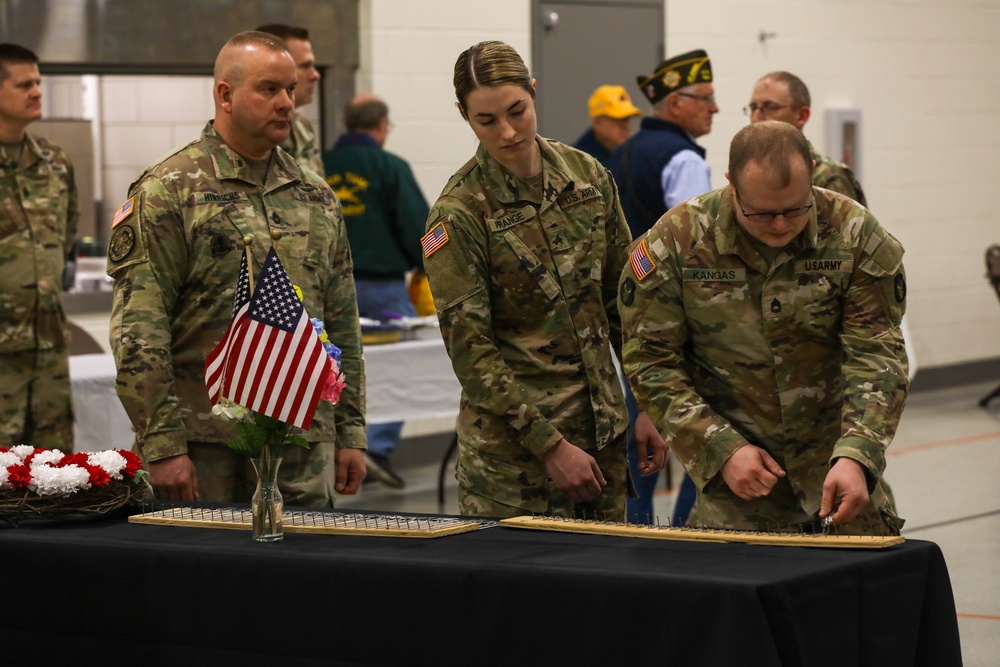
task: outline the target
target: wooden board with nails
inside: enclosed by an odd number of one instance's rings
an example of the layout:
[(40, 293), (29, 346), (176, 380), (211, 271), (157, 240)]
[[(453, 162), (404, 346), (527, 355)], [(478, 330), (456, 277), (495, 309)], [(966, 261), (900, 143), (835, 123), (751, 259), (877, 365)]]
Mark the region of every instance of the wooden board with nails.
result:
[[(431, 516), (414, 516), (306, 511), (287, 512), (283, 512), (283, 532), (288, 533), (359, 535), (386, 537), (433, 538), (477, 530), (484, 526), (483, 521)], [(253, 517), (248, 509), (234, 508), (205, 508), (175, 507), (129, 516), (129, 522), (143, 524), (238, 530), (251, 530)]]
[(760, 545), (863, 549), (878, 549), (901, 544), (906, 540), (901, 536), (867, 536), (827, 534), (810, 534), (721, 530), (620, 523), (535, 516), (522, 516), (503, 519), (499, 522), (502, 527), (655, 539), (731, 543), (735, 542)]

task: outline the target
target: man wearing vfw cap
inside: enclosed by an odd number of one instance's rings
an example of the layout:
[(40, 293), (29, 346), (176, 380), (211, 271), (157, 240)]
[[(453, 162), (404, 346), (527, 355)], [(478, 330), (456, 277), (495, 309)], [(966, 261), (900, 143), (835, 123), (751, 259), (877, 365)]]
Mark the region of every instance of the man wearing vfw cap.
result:
[(615, 85), (602, 85), (595, 90), (588, 102), (591, 127), (578, 138), (574, 147), (589, 154), (606, 166), (612, 151), (629, 138), (632, 132), (632, 117), (643, 115), (641, 111), (633, 105), (624, 87)]
[(667, 209), (691, 197), (711, 190), (710, 170), (705, 158), (705, 150), (694, 141), (711, 131), (712, 116), (720, 110), (715, 102), (711, 64), (705, 50), (696, 50), (665, 60), (651, 75), (636, 77), (639, 88), (653, 106), (653, 115), (642, 118), (639, 131), (613, 152), (608, 165), (620, 189), (623, 208), (634, 239), (648, 230)]
[[(710, 132), (713, 115), (719, 111), (715, 102), (711, 64), (705, 50), (695, 50), (671, 58), (661, 63), (651, 76), (637, 76), (637, 84), (645, 96), (653, 105), (653, 116), (642, 118), (640, 130), (612, 153), (608, 166), (619, 188), (622, 207), (634, 239), (640, 237), (670, 208), (681, 202), (711, 190), (710, 170), (705, 158), (705, 151), (694, 139)], [(639, 497), (627, 500), (629, 521), (650, 523), (655, 516), (652, 499), (656, 484), (656, 475), (640, 476), (635, 443), (630, 430), (628, 451), (630, 471)], [(690, 478), (685, 476), (676, 501), (673, 522), (683, 524), (695, 499), (695, 488)], [(626, 398), (631, 424), (639, 412), (630, 389)]]

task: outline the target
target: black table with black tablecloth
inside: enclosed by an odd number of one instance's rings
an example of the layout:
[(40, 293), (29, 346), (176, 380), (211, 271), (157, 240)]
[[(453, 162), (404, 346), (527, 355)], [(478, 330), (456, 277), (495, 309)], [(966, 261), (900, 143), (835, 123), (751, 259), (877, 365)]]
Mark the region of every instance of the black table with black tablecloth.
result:
[(700, 543), (520, 530), (502, 527), (432, 539), (289, 534), (279, 543), (253, 543), (248, 531), (141, 525), (118, 520), (23, 524), (21, 528), (0, 528), (0, 605), (0, 664), (212, 665), (631, 665), (936, 666), (961, 665), (957, 618), (946, 564), (936, 544), (917, 540), (879, 551)]

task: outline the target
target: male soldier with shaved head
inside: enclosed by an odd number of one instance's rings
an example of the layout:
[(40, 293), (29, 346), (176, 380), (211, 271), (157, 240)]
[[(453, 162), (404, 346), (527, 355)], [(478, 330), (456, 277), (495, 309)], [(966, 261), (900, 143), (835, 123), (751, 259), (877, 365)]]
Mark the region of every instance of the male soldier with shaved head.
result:
[(278, 481), (286, 504), (332, 506), (335, 492), (355, 494), (364, 476), (364, 381), (351, 255), (338, 200), (324, 181), (277, 146), (289, 137), (297, 81), (296, 64), (281, 40), (264, 32), (249, 31), (233, 36), (220, 51), (215, 66), (215, 115), (200, 137), (149, 169), (131, 186), (128, 198), (114, 215), (108, 253), (109, 273), (115, 280), (110, 339), (118, 368), (117, 391), (136, 431), (136, 446), (147, 464), (156, 496), (175, 500), (246, 501), (254, 475), (247, 460), (223, 444), (237, 437), (233, 425), (213, 415), (204, 377), (205, 357), (222, 337), (229, 322), (244, 245), (248, 244), (255, 277), (271, 247), (276, 248), (293, 283), (300, 288), (306, 312), (323, 320), (330, 340), (342, 349), (341, 364), (348, 384), (336, 406), (320, 401), (310, 430), (303, 434), (311, 448), (286, 447)]
[(25, 132), (28, 125), (42, 117), (38, 56), (20, 45), (0, 43), (0, 447), (26, 444), (41, 448), (57, 448), (70, 452), (73, 445), (73, 414), (69, 368), (68, 332), (60, 298), (63, 289), (72, 286), (73, 251), (79, 216), (79, 205), (72, 164), (63, 150), (44, 139)]
[(689, 525), (731, 529), (816, 532), (831, 522), (843, 534), (897, 534), (902, 524), (881, 484), (888, 448), (903, 408), (908, 384), (907, 361), (900, 325), (905, 308), (906, 287), (901, 244), (856, 200), (810, 184), (814, 164), (808, 142), (799, 130), (785, 122), (764, 121), (743, 127), (730, 144), (728, 187), (692, 198), (669, 210), (648, 233), (636, 240), (619, 285), (619, 305), (625, 333), (623, 365), (641, 409), (672, 439), (671, 446), (699, 489)]

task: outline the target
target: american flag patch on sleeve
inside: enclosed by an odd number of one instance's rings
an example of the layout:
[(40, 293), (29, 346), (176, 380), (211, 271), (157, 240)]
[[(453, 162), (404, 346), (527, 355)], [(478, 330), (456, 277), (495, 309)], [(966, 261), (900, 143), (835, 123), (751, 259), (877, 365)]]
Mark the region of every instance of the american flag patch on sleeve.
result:
[(133, 209), (134, 201), (134, 197), (129, 199), (115, 212), (111, 227), (115, 227), (120, 222), (129, 216)]
[(637, 279), (641, 280), (648, 275), (655, 269), (655, 265), (652, 260), (649, 254), (645, 239), (642, 239), (638, 245), (633, 249), (630, 255), (630, 262)]
[(430, 256), (449, 241), (449, 237), (442, 221), (438, 221), (421, 239), (421, 243), (425, 258)]

